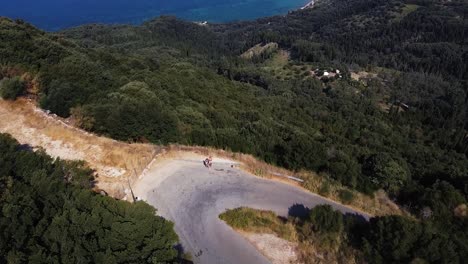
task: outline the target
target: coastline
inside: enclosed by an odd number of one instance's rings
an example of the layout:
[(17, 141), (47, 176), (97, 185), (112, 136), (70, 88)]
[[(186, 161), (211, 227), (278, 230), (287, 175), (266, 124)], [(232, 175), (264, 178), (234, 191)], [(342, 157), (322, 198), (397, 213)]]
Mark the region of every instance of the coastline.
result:
[(304, 6), (299, 9), (302, 10), (309, 8), (312, 8), (315, 4), (316, 0), (313, 0), (311, 1)]

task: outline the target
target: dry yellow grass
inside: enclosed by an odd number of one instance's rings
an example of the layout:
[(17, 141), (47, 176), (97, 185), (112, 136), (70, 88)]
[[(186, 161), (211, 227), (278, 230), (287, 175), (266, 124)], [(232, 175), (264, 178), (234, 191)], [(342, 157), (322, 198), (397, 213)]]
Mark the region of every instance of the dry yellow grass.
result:
[(128, 185), (128, 181), (133, 181), (145, 168), (160, 149), (150, 144), (130, 144), (94, 135), (68, 125), (64, 119), (49, 115), (38, 109), (33, 102), (25, 99), (21, 99), (14, 102), (0, 100), (0, 132), (10, 134), (22, 144), (28, 144), (35, 148), (42, 148), (51, 156), (71, 160), (76, 159), (85, 161), (90, 167), (96, 171), (97, 179), (97, 188), (102, 189), (114, 197), (121, 198)]
[(393, 202), (391, 200), (384, 191), (378, 191), (374, 193), (374, 197), (371, 197), (350, 189), (335, 182), (328, 184), (328, 191), (325, 195), (321, 189), (327, 180), (324, 178), (312, 172), (303, 171), (297, 174), (299, 177), (305, 180), (303, 187), (312, 192), (320, 194), (324, 197), (334, 201), (340, 201), (339, 192), (345, 190), (353, 193), (354, 198), (348, 206), (360, 211), (368, 213), (372, 215), (377, 215), (408, 214), (402, 210)]
[(278, 44), (273, 42), (271, 42), (264, 45), (261, 44), (261, 43), (254, 46), (239, 56), (245, 59), (250, 59), (254, 57), (254, 56), (258, 56), (265, 52), (269, 52), (274, 51), (278, 48)]

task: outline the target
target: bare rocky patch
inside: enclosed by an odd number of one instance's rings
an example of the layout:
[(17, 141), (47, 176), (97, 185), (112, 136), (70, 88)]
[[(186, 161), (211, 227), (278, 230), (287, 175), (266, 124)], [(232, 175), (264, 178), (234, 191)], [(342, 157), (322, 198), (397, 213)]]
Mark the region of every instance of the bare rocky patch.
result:
[(297, 243), (292, 242), (281, 238), (276, 235), (267, 233), (263, 234), (249, 233), (245, 232), (241, 232), (241, 234), (274, 264), (298, 263), (298, 255), (296, 251), (298, 246)]

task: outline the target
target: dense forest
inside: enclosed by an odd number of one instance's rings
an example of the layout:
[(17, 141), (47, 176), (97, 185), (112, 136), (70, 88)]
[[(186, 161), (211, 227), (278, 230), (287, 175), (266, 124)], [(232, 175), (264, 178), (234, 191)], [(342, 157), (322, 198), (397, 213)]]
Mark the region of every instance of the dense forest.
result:
[[(378, 189), (385, 189), (394, 200), (415, 215), (455, 234), (465, 231), (457, 229), (459, 219), (466, 219), (466, 200), (468, 196), (468, 94), (467, 5), (464, 1), (405, 0), (321, 0), (314, 8), (293, 12), (287, 15), (236, 23), (200, 25), (170, 17), (160, 17), (138, 26), (120, 25), (88, 25), (52, 33), (44, 32), (21, 20), (0, 19), (0, 93), (6, 100), (22, 95), (36, 97), (42, 107), (64, 117), (72, 116), (82, 128), (120, 140), (164, 144), (175, 142), (185, 144), (211, 146), (252, 154), (268, 162), (294, 170), (306, 169), (316, 171), (323, 177), (371, 195)], [(315, 69), (339, 70), (343, 77), (317, 78), (310, 73)], [(249, 58), (240, 55), (258, 44), (263, 45), (275, 42), (276, 48), (258, 52)], [(359, 82), (352, 74), (366, 72)]]
[(8, 135), (0, 134), (0, 253), (0, 263), (171, 263), (177, 261), (177, 252), (174, 247), (179, 239), (173, 229), (173, 224), (155, 214), (155, 209), (143, 202), (132, 204), (97, 194), (92, 190), (93, 172), (85, 167), (81, 162), (54, 160), (42, 152), (33, 152), (25, 146), (19, 144)]

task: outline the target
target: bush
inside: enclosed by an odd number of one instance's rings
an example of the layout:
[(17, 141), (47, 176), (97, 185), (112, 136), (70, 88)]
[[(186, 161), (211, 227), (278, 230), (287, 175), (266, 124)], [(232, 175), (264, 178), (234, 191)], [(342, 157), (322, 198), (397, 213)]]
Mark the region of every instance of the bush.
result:
[(319, 194), (326, 197), (329, 195), (330, 191), (330, 183), (327, 181), (323, 181), (321, 185), (319, 190)]
[(339, 197), (342, 203), (343, 202), (345, 204), (350, 204), (354, 199), (354, 195), (351, 191), (347, 190), (340, 190), (339, 193)]
[(274, 233), (280, 237), (287, 240), (292, 240), (296, 237), (296, 233), (293, 225), (284, 221), (277, 216), (274, 212), (270, 211), (255, 210), (250, 208), (241, 207), (235, 209), (229, 210), (220, 215), (219, 218), (224, 221), (233, 228), (249, 232), (264, 233)]
[(247, 208), (241, 208), (243, 207), (230, 210), (220, 215), (219, 218), (227, 223), (234, 228), (244, 230), (255, 226), (258, 227), (266, 227), (270, 226), (273, 222), (272, 218), (276, 218), (273, 212), (263, 212), (263, 214), (254, 210)]
[(24, 84), (22, 80), (18, 77), (16, 77), (9, 79), (7, 78), (0, 81), (0, 95), (3, 99), (10, 100), (14, 100), (18, 97), (23, 94), (24, 90)]
[(310, 211), (309, 218), (310, 222), (313, 224), (313, 228), (315, 232), (324, 233), (338, 233), (342, 231), (344, 226), (343, 221), (343, 216), (341, 212), (333, 210), (333, 208), (329, 205), (320, 205), (315, 207)]

